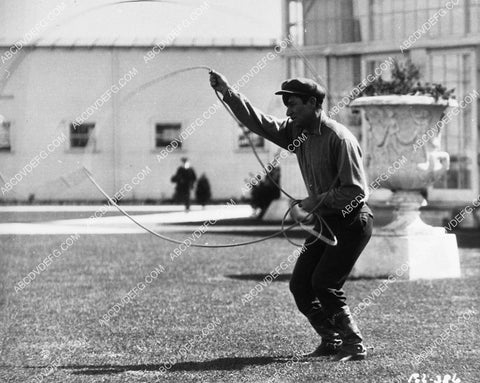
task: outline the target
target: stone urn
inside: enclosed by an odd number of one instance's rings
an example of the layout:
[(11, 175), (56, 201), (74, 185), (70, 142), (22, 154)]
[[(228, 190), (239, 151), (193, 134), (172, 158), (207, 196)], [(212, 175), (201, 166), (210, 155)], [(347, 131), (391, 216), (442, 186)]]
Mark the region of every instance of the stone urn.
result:
[(445, 233), (445, 229), (428, 225), (420, 219), (420, 206), (427, 204), (421, 193), (446, 173), (449, 168), (449, 154), (440, 150), (441, 134), (446, 125), (441, 120), (446, 108), (458, 106), (455, 100), (436, 100), (430, 96), (388, 95), (385, 96), (361, 97), (353, 101), (349, 106), (363, 110), (367, 126), (365, 154), (365, 164), (371, 188), (376, 189), (380, 187), (393, 191), (393, 196), (388, 203), (394, 210), (394, 220), (386, 226), (375, 231), (368, 249), (383, 253), (370, 259), (362, 256), (363, 260), (357, 264), (356, 272), (359, 272), (359, 265), (368, 261), (372, 265), (362, 265), (367, 269), (361, 272), (368, 276), (387, 276), (393, 271), (392, 267), (409, 266), (403, 277), (411, 279), (426, 278), (457, 277), (459, 273), (458, 251), (455, 235)]

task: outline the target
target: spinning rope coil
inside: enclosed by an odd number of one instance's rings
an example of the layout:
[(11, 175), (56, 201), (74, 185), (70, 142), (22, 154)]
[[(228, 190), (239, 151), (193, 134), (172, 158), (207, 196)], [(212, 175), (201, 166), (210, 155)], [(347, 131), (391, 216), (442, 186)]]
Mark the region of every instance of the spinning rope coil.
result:
[[(263, 162), (260, 158), (254, 146), (250, 137), (246, 132), (244, 125), (240, 122), (223, 100), (215, 89), (215, 94), (226, 110), (237, 123), (241, 129), (249, 144), (255, 157), (273, 184), (286, 196), (291, 200), (290, 206), (287, 210), (282, 220), (281, 229), (273, 234), (254, 240), (238, 243), (213, 245), (205, 244), (196, 244), (192, 243), (189, 247), (208, 248), (227, 248), (245, 246), (265, 241), (274, 238), (281, 234), (292, 244), (296, 246), (303, 246), (294, 242), (287, 236), (287, 232), (296, 226), (300, 227), (311, 235), (315, 236), (315, 240), (306, 245), (312, 244), (319, 240), (331, 246), (336, 246), (338, 242), (336, 237), (327, 223), (321, 215), (315, 211), (323, 202), (325, 196), (319, 201), (311, 213), (302, 219), (291, 213), (294, 208), (300, 204), (301, 200), (295, 199), (280, 186), (275, 181), (270, 175)], [(116, 203), (103, 189), (94, 178), (91, 172), (84, 166), (83, 171), (92, 183), (116, 209), (138, 226), (153, 235), (166, 241), (177, 244), (184, 244), (184, 241), (180, 241), (157, 232), (147, 227), (138, 221)], [(170, 72), (154, 80), (154, 82), (162, 81), (168, 78), (188, 71), (199, 70), (206, 70), (210, 73), (214, 72), (209, 66), (192, 66)], [(319, 231), (317, 231), (307, 226), (307, 222), (313, 217), (316, 221)], [(289, 226), (285, 227), (287, 216), (291, 215), (295, 222)], [(326, 237), (323, 233), (324, 226), (327, 230), (331, 238)], [(333, 180), (330, 190), (339, 177), (338, 176)], [(150, 82), (143, 85), (140, 89), (148, 86), (152, 83)]]

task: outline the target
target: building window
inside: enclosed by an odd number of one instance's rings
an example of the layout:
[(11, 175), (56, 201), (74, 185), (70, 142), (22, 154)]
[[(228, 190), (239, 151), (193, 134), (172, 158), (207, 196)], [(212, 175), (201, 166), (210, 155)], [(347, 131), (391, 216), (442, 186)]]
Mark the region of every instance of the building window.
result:
[(93, 139), (91, 144), (95, 144), (93, 133), (93, 129), (95, 128), (95, 123), (83, 123), (79, 125), (70, 124), (70, 148), (85, 148), (89, 143), (90, 139)]
[(255, 148), (264, 148), (264, 138), (255, 134), (251, 132), (245, 132), (245, 134), (240, 134), (238, 138), (238, 147), (241, 148), (245, 148), (250, 147), (249, 140), (245, 135), (246, 133), (252, 142)]
[(305, 13), (304, 10), (303, 1), (293, 0), (289, 0), (288, 3), (288, 10), (287, 8), (288, 18), (287, 30), (289, 36), (293, 37), (295, 45), (303, 45), (304, 33), (305, 28), (304, 23), (303, 17)]
[(319, 45), (342, 44), (360, 41), (385, 41), (403, 44), (404, 40), (410, 38), (416, 30), (422, 35), (422, 41), (429, 39), (439, 39), (453, 36), (462, 37), (469, 34), (476, 35), (480, 29), (479, 17), (480, 7), (480, 0), (455, 1), (435, 0), (326, 0), (319, 1), (310, 0), (288, 0), (286, 30), (289, 34), (304, 33), (304, 45), (311, 46)]
[(10, 136), (10, 122), (6, 121), (1, 121), (0, 124), (0, 151), (11, 151)]
[[(476, 161), (477, 143), (475, 137), (474, 111), (472, 103), (460, 109), (460, 113), (454, 116), (442, 132), (442, 149), (450, 154), (450, 167), (446, 174), (434, 184), (434, 189), (471, 189), (476, 187), (473, 183), (475, 170), (474, 161)], [(429, 55), (429, 82), (438, 82), (450, 89), (454, 87), (457, 100), (462, 100), (471, 93), (475, 83), (472, 74), (471, 68), (475, 66), (474, 56), (468, 51), (463, 52), (444, 50), (432, 50)]]
[(179, 139), (179, 135), (181, 128), (181, 124), (175, 123), (163, 124), (165, 123), (157, 123), (155, 126), (155, 147), (160, 148), (168, 146), (172, 141), (178, 141), (178, 147), (181, 148), (182, 144)]
[[(462, 36), (467, 33), (469, 28), (470, 14), (474, 12), (475, 5), (469, 1), (460, 2), (458, 1), (451, 3), (452, 7), (447, 9), (444, 0), (431, 0), (427, 1), (415, 0), (404, 1), (386, 0), (371, 0), (371, 11), (370, 20), (373, 40), (394, 41), (402, 41), (407, 38), (417, 30), (421, 30), (422, 40), (433, 38), (440, 38), (444, 36)], [(429, 19), (433, 14), (440, 15), (433, 20)], [(443, 13), (438, 12), (443, 9)], [(396, 28), (391, 28), (393, 24)]]
[(349, 43), (351, 42), (362, 41), (362, 36), (365, 32), (366, 9), (369, 5), (364, 0), (360, 3), (354, 0), (324, 0), (320, 1), (310, 0), (288, 0), (289, 5), (287, 9), (288, 14), (287, 31), (290, 35), (304, 35), (297, 39), (299, 45), (316, 45)]

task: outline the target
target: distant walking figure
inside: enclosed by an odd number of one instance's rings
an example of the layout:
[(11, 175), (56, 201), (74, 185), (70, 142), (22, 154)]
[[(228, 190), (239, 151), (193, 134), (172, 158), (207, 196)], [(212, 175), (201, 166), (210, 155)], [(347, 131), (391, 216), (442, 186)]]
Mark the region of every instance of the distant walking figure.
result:
[(188, 158), (184, 157), (180, 160), (182, 161), (182, 166), (178, 167), (175, 175), (171, 177), (171, 182), (176, 183), (174, 198), (175, 202), (185, 204), (186, 211), (190, 211), (190, 193), (194, 186), (195, 182), (197, 178), (194, 169), (190, 165)]

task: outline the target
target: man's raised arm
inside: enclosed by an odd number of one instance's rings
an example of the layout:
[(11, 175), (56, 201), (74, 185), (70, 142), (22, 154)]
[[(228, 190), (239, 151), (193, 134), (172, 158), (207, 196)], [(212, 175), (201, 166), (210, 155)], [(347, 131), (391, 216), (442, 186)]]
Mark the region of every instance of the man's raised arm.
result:
[(214, 89), (222, 94), (224, 102), (228, 105), (234, 114), (242, 124), (246, 126), (249, 130), (261, 136), (283, 148), (286, 149), (292, 140), (286, 128), (287, 124), (287, 119), (282, 120), (265, 114), (256, 108), (252, 106), (250, 102), (242, 95), (236, 92), (230, 87), (226, 78), (222, 75), (212, 71), (210, 74), (210, 84)]

